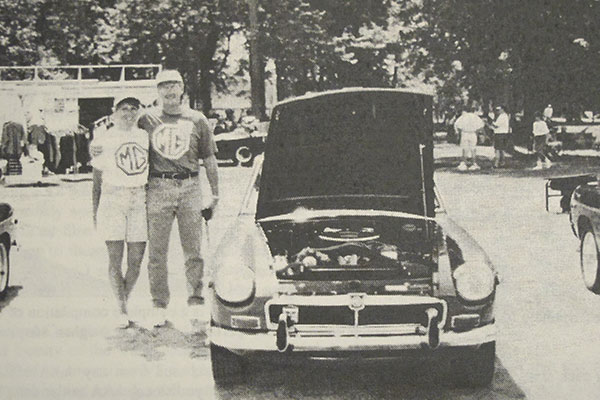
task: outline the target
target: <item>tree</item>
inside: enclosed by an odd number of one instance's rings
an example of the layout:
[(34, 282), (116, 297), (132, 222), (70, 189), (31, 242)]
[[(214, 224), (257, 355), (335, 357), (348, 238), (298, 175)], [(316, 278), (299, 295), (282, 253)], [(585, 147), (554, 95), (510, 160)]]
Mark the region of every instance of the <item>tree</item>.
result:
[(277, 79), (277, 91), (279, 99), (312, 91), (319, 91), (353, 85), (372, 86), (389, 85), (389, 73), (385, 68), (383, 61), (387, 50), (370, 46), (362, 38), (362, 29), (387, 25), (388, 0), (371, 0), (367, 2), (356, 0), (329, 0), (325, 1), (307, 0), (261, 0), (261, 33), (259, 40), (263, 56), (275, 60)]
[(524, 110), (528, 127), (534, 111), (539, 110), (548, 102), (564, 105), (587, 103), (597, 91), (600, 76), (597, 71), (600, 43), (600, 32), (595, 28), (600, 12), (599, 3), (582, 0), (571, 1), (533, 0), (525, 2), (517, 0), (422, 0), (402, 2), (399, 17), (410, 22), (410, 29), (401, 34), (400, 43), (405, 63), (414, 72), (432, 79), (439, 79), (442, 84), (451, 78), (469, 92), (470, 98), (484, 103), (507, 103), (512, 111)]
[(116, 32), (110, 23), (115, 11), (111, 8), (115, 1), (99, 0), (74, 0), (67, 2), (60, 0), (41, 0), (35, 28), (39, 35), (41, 44), (62, 64), (104, 64), (118, 60), (120, 56), (115, 46), (116, 38)]
[(119, 0), (116, 6), (120, 13), (118, 40), (124, 43), (122, 61), (134, 63), (144, 62), (161, 63), (168, 68), (177, 68), (184, 76), (192, 105), (200, 104), (206, 113), (212, 108), (211, 92), (214, 84), (218, 87), (223, 80), (221, 73), (228, 55), (227, 51), (219, 53), (223, 43), (239, 28), (238, 20), (244, 16), (242, 4), (235, 0)]
[(7, 66), (22, 65), (26, 65), (34, 63), (40, 58), (40, 53), (38, 50), (38, 44), (40, 40), (40, 36), (35, 27), (40, 1), (30, 0), (0, 0), (0, 65)]

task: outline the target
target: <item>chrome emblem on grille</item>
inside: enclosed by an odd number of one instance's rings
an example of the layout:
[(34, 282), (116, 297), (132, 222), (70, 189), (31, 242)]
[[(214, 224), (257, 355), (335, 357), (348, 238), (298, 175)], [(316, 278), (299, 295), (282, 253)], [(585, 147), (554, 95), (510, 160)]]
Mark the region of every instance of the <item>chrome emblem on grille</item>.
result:
[(349, 308), (352, 310), (357, 311), (361, 310), (365, 308), (365, 304), (364, 300), (365, 294), (359, 293), (352, 293), (354, 294), (349, 294), (350, 298)]

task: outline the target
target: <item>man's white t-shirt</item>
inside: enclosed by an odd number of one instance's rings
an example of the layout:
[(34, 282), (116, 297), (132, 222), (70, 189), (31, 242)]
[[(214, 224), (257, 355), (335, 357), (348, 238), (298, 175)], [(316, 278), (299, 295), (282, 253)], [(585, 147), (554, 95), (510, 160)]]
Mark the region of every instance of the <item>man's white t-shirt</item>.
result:
[(470, 112), (466, 112), (461, 115), (454, 123), (455, 130), (459, 130), (464, 133), (474, 133), (480, 129), (484, 128), (484, 123), (479, 116), (475, 114)]
[(510, 124), (509, 117), (507, 113), (501, 113), (497, 118), (495, 122), (494, 123), (495, 127), (494, 128), (494, 133), (497, 134), (508, 134), (510, 131)]
[(533, 124), (533, 135), (536, 136), (544, 136), (549, 133), (549, 130), (546, 123), (545, 122), (540, 120), (541, 121), (535, 121)]
[(119, 129), (114, 126), (103, 132), (94, 139), (91, 146), (97, 146), (103, 149), (101, 154), (93, 159), (91, 163), (93, 167), (102, 171), (102, 182), (113, 186), (130, 187), (144, 186), (148, 180), (148, 158), (149, 140), (147, 132), (141, 129), (134, 127), (127, 131)]

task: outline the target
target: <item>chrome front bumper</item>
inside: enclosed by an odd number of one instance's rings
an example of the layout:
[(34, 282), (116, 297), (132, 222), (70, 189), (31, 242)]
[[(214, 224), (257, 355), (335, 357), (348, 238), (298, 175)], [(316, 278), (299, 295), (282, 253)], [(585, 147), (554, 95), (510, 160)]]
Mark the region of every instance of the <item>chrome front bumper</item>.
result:
[[(385, 351), (419, 349), (427, 346), (428, 340), (427, 336), (418, 334), (406, 335), (359, 336), (355, 335), (310, 336), (297, 334), (289, 336), (290, 348), (295, 352), (336, 351)], [(253, 333), (245, 331), (237, 331), (214, 326), (210, 328), (209, 339), (212, 344), (237, 352), (252, 352), (256, 351), (277, 352), (276, 332), (269, 332)], [(440, 348), (474, 346), (494, 341), (496, 337), (496, 329), (494, 323), (464, 332), (440, 332)]]

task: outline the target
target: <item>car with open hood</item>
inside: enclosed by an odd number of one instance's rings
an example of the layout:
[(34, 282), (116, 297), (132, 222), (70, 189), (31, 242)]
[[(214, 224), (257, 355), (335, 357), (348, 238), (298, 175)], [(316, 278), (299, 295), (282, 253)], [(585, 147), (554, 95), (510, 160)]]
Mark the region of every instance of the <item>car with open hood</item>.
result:
[(255, 360), (293, 363), (313, 359), (370, 359), (402, 357), (408, 353), (426, 356), (437, 353), (451, 358), (452, 375), (461, 385), (487, 385), (493, 380), (496, 336), (493, 308), (498, 276), (487, 255), (464, 230), (457, 226), (443, 210), (434, 182), (432, 96), (408, 90), (352, 88), (306, 95), (281, 102), (273, 108), (263, 161), (257, 163), (241, 211), (216, 251), (212, 300), (210, 338), (213, 377), (220, 386), (243, 378)]

